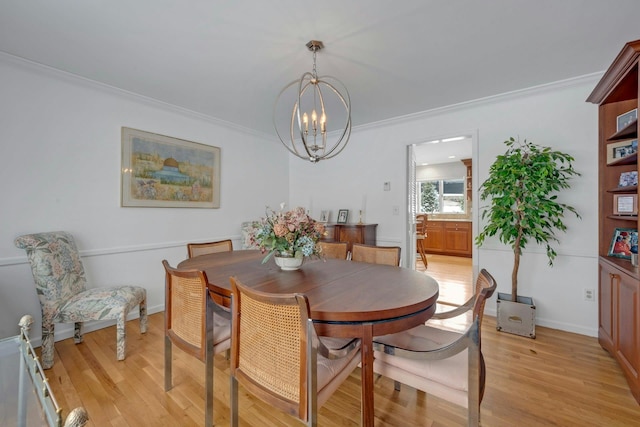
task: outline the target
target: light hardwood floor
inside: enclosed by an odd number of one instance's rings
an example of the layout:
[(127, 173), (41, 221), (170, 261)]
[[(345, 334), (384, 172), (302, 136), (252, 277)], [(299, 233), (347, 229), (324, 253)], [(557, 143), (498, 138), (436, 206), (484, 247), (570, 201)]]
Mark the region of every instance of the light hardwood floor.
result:
[[(496, 331), (494, 318), (486, 316), (482, 330), (483, 347), (487, 368), (487, 385), (481, 412), (482, 426), (640, 426), (640, 406), (636, 403), (616, 362), (600, 347), (595, 338), (540, 327), (536, 329), (537, 339), (533, 340)], [(56, 343), (55, 365), (47, 374), (53, 389), (66, 414), (73, 407), (84, 405), (90, 414), (89, 426), (200, 426), (204, 420), (204, 364), (174, 348), (174, 388), (165, 394), (163, 387), (163, 313), (149, 315), (149, 332), (145, 335), (139, 334), (137, 321), (127, 322), (127, 359), (118, 363), (115, 353), (115, 327), (85, 334), (85, 343), (75, 346), (71, 338)], [(466, 426), (466, 410), (406, 386), (399, 392), (394, 392), (392, 380), (382, 377), (375, 382), (375, 426)], [(320, 426), (359, 426), (360, 402), (360, 371), (356, 370), (320, 411)], [(243, 393), (240, 389), (240, 423), (244, 426), (301, 426), (300, 422)], [(215, 358), (215, 423), (220, 426), (229, 426), (228, 401), (229, 391), (228, 362), (222, 354)], [(429, 270), (435, 277), (437, 268), (430, 258)]]

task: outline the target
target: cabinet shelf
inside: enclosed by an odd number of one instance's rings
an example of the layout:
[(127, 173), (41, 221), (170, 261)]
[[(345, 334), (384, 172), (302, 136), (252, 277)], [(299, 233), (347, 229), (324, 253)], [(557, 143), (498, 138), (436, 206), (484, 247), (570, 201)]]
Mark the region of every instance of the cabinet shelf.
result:
[(612, 142), (632, 138), (637, 137), (637, 120), (634, 121), (608, 138), (608, 142)]
[(628, 165), (637, 164), (637, 152), (624, 157), (623, 157), (612, 162), (606, 165), (610, 167), (617, 166)]
[(637, 193), (638, 186), (637, 185), (634, 185), (630, 186), (618, 187), (616, 188), (607, 190), (608, 193)]
[(608, 215), (607, 218), (618, 220), (629, 221), (637, 222), (638, 218), (638, 216), (636, 215)]

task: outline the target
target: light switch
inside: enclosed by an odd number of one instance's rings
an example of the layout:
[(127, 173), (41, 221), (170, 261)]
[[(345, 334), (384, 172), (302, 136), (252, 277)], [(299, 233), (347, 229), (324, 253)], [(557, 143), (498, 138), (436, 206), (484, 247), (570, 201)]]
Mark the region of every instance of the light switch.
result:
[(384, 186), (383, 187), (384, 191), (390, 191), (390, 182), (384, 182)]

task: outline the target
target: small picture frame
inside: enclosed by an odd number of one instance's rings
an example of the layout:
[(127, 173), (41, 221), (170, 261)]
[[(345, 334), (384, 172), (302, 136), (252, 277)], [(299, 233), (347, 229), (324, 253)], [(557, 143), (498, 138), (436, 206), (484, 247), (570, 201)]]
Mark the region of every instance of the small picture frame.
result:
[(638, 211), (637, 194), (613, 194), (613, 215), (637, 215)]
[(337, 223), (340, 224), (345, 224), (347, 223), (349, 211), (346, 209), (340, 209), (338, 212)]
[(638, 139), (629, 139), (623, 141), (607, 144), (607, 164), (613, 163), (623, 158), (631, 155), (637, 152), (638, 144)]
[(320, 218), (319, 221), (323, 223), (327, 223), (329, 220), (330, 215), (330, 211), (328, 210), (321, 210)]
[(637, 229), (623, 228), (616, 228), (613, 234), (608, 254), (609, 256), (631, 260), (631, 252), (637, 253), (638, 245), (638, 234)]
[(618, 187), (624, 187), (637, 186), (638, 184), (638, 172), (636, 171), (631, 171), (629, 172), (622, 172), (620, 175)]
[(638, 120), (637, 119), (638, 115), (637, 114), (637, 109), (634, 109), (618, 116), (617, 117), (617, 126), (616, 130), (619, 131), (623, 129), (633, 122)]

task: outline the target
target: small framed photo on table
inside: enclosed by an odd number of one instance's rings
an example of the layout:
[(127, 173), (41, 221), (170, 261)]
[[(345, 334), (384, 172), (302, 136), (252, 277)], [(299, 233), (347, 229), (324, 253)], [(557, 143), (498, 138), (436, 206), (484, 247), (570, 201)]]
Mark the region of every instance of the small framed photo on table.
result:
[(349, 211), (346, 209), (340, 209), (338, 212), (337, 224), (345, 224), (347, 223)]
[(631, 260), (631, 252), (637, 253), (638, 245), (638, 234), (637, 229), (623, 228), (616, 228), (613, 234), (612, 239), (608, 253), (609, 256)]
[(327, 223), (329, 220), (330, 215), (330, 211), (326, 210), (321, 210), (320, 220), (319, 221), (323, 223)]
[(637, 194), (613, 194), (613, 215), (637, 215), (638, 213)]

